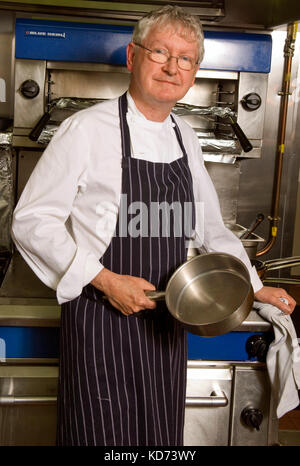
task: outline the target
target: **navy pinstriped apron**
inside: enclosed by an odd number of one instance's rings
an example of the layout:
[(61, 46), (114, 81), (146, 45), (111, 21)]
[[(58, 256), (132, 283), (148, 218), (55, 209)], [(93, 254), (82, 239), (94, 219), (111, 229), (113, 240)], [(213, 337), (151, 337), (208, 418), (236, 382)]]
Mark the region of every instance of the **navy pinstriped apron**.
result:
[[(186, 334), (182, 327), (175, 321), (167, 310), (164, 302), (158, 304), (156, 310), (146, 310), (137, 315), (125, 316), (102, 299), (103, 294), (91, 285), (87, 285), (79, 297), (62, 305), (61, 329), (60, 376), (58, 406), (58, 445), (183, 445), (187, 353)], [(150, 203), (176, 203), (194, 205), (191, 175), (186, 154), (178, 127), (173, 119), (174, 129), (184, 156), (170, 163), (154, 163), (131, 157), (129, 128), (126, 120), (127, 98), (125, 93), (119, 100), (119, 107), (122, 147), (122, 193), (127, 195), (128, 206), (133, 202), (143, 202), (149, 207)], [(142, 277), (155, 285), (157, 289), (164, 289), (170, 276), (177, 267), (186, 260), (186, 239), (184, 235), (184, 215), (182, 215), (182, 235), (178, 236), (173, 225), (170, 221), (170, 234), (166, 235), (160, 227), (160, 235), (149, 236), (119, 235), (120, 219), (124, 213), (120, 210), (115, 235), (100, 262), (112, 272)], [(194, 222), (194, 206), (191, 215)]]

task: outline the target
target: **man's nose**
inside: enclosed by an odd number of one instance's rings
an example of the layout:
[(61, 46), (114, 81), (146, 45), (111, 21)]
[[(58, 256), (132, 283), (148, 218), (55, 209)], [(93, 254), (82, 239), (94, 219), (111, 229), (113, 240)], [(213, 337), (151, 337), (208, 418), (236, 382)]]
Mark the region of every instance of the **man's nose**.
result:
[(163, 68), (168, 74), (172, 75), (176, 74), (178, 70), (177, 57), (171, 56), (170, 56), (168, 60), (164, 65)]

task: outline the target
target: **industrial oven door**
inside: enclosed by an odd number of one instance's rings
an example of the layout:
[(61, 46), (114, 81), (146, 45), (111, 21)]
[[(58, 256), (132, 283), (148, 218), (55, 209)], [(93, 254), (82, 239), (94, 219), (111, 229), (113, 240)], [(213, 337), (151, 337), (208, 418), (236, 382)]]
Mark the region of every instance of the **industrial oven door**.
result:
[(232, 398), (232, 407), (230, 445), (237, 446), (259, 446), (274, 445), (278, 444), (278, 420), (276, 416), (274, 399), (271, 392), (271, 388), (266, 365), (257, 363), (257, 365), (254, 364), (236, 365), (234, 369), (234, 377), (233, 388), (234, 394)]
[(184, 445), (203, 446), (227, 446), (229, 443), (230, 413), (230, 406), (232, 379), (232, 367), (228, 364), (213, 362), (209, 362), (194, 360), (188, 361), (187, 376), (187, 385), (184, 436)]

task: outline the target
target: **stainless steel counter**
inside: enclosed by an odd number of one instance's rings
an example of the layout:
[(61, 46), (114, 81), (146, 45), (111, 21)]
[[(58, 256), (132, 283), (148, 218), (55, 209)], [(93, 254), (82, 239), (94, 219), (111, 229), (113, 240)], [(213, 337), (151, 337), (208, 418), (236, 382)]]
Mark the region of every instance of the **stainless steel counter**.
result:
[(18, 325), (27, 326), (59, 326), (60, 318), (60, 307), (57, 302), (55, 292), (43, 284), (32, 271), (23, 259), (19, 253), (15, 253), (12, 258), (8, 269), (0, 289), (0, 325), (10, 325), (14, 326)]

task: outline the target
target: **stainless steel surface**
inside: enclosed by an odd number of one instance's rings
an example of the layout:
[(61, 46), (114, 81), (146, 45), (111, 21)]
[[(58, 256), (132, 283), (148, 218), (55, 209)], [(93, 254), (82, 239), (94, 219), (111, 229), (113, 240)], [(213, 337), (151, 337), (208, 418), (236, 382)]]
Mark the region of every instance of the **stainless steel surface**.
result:
[(223, 219), (226, 224), (235, 224), (238, 211), (238, 204), (237, 199), (239, 194), (240, 174), (240, 161), (233, 164), (210, 162), (206, 162), (206, 167), (216, 189), (219, 199), (221, 212)]
[(0, 408), (1, 406), (24, 405), (56, 405), (57, 400), (56, 396), (21, 396), (5, 395), (7, 396), (0, 396)]
[(241, 240), (249, 258), (251, 259), (255, 259), (257, 251), (259, 248), (261, 244), (262, 246), (265, 242), (265, 240), (253, 232), (247, 239), (243, 239)]
[[(41, 60), (17, 59), (15, 65), (15, 90), (14, 103), (15, 107), (14, 116), (14, 128), (31, 128), (44, 112), (44, 108), (45, 102), (44, 97), (46, 62)], [(40, 88), (40, 93), (33, 99), (26, 99), (20, 92), (20, 86), (27, 78), (37, 82)]]
[(300, 284), (300, 279), (296, 278), (284, 277), (266, 277), (267, 272), (276, 270), (287, 269), (299, 266), (300, 262), (300, 256), (293, 256), (289, 257), (277, 259), (273, 259), (265, 261), (264, 262), (256, 259), (252, 259), (252, 264), (255, 265), (258, 274), (264, 283), (282, 284)]
[(262, 279), (262, 280), (264, 284), (268, 284), (274, 283), (272, 284), (293, 285), (299, 285), (300, 283), (300, 279), (292, 278), (278, 277), (280, 278), (272, 277), (266, 277)]
[(264, 267), (268, 270), (275, 270), (283, 268), (291, 267), (295, 266), (300, 265), (300, 256), (290, 256), (292, 257), (287, 257), (276, 259), (271, 259), (266, 261), (260, 262), (262, 261), (258, 261), (262, 267)]
[(5, 117), (12, 118), (13, 114), (13, 98), (14, 88), (13, 83), (14, 79), (13, 58), (13, 49), (14, 41), (13, 37), (14, 25), (14, 16), (9, 12), (4, 12), (2, 11), (0, 15), (0, 117)]
[[(263, 212), (266, 218), (271, 211), (273, 177), (277, 144), (277, 136), (279, 116), (280, 98), (279, 94), (281, 87), (283, 64), (283, 49), (286, 36), (286, 28), (281, 28), (281, 30), (273, 31), (272, 36), (273, 45), (272, 54), (271, 71), (269, 75), (263, 133), (262, 156), (258, 161), (243, 160), (240, 178), (239, 191), (237, 198), (238, 207), (237, 212), (237, 223), (247, 226), (258, 211)], [(295, 216), (297, 205), (297, 195), (299, 167), (300, 160), (298, 156), (298, 151), (300, 140), (299, 126), (300, 122), (299, 107), (299, 61), (300, 51), (299, 32), (298, 34), (295, 55), (291, 75), (291, 90), (292, 94), (289, 104), (283, 173), (281, 192), (280, 210), (279, 215), (280, 219), (277, 241), (273, 249), (264, 257), (265, 259), (293, 255), (293, 236)], [(264, 238), (268, 237), (269, 222), (264, 222), (257, 228), (257, 234)]]
[(37, 303), (35, 299), (28, 302), (25, 300), (18, 304), (8, 303), (4, 300), (0, 298), (0, 326), (20, 326), (24, 327), (28, 326), (33, 327), (37, 326), (48, 327), (60, 327), (60, 320), (61, 310), (59, 305), (53, 299), (53, 303), (47, 303), (43, 302)]
[[(268, 74), (256, 73), (251, 73), (241, 72), (239, 78), (239, 86), (238, 93), (239, 97), (238, 110), (238, 122), (250, 140), (261, 140), (263, 137), (263, 130), (265, 111), (268, 80)], [(244, 109), (241, 101), (242, 97), (252, 92), (258, 93), (262, 100), (262, 104), (257, 110), (250, 112)]]
[(74, 71), (76, 70), (51, 70), (51, 79), (54, 83), (51, 87), (52, 99), (63, 97), (99, 98), (108, 99), (117, 97), (127, 90), (129, 85), (130, 74), (123, 71), (125, 70), (118, 71), (118, 66), (113, 72), (109, 71), (100, 71), (88, 72), (85, 70)]
[[(44, 146), (28, 139), (28, 135), (47, 109), (48, 99), (48, 81), (51, 81), (51, 100), (63, 97), (68, 97), (102, 99), (107, 99), (116, 97), (120, 95), (128, 88), (130, 75), (126, 67), (116, 66), (114, 67), (103, 64), (83, 63), (71, 63), (39, 60), (17, 59), (15, 65), (15, 113), (13, 142), (15, 147), (29, 147), (43, 149)], [(39, 86), (40, 90), (39, 94), (33, 99), (28, 99), (23, 96), (20, 91), (21, 84), (28, 79), (36, 81)]]
[[(213, 363), (207, 364), (202, 364), (202, 361), (189, 361), (187, 372), (187, 402), (185, 412), (184, 443), (185, 446), (191, 445), (198, 446), (202, 445), (209, 446), (217, 445), (222, 446), (228, 445), (229, 424), (231, 391), (232, 383), (232, 369), (230, 365), (225, 364), (213, 365)], [(193, 399), (212, 399), (211, 392), (221, 393), (222, 404), (213, 407), (213, 406), (202, 403), (198, 404), (189, 403), (188, 400)]]
[[(206, 395), (214, 391), (219, 394), (220, 398), (224, 395), (223, 406), (190, 405), (186, 404), (185, 418), (184, 445), (205, 446), (257, 446), (276, 445), (278, 441), (278, 420), (275, 416), (274, 400), (270, 391), (270, 387), (266, 365), (262, 363), (238, 362), (232, 362), (189, 360), (188, 364), (187, 377), (187, 398), (210, 398)], [(241, 413), (248, 408), (259, 410), (262, 415), (262, 420), (258, 431), (252, 426), (246, 425)], [(229, 403), (225, 405), (225, 396)]]
[(42, 154), (41, 150), (37, 151), (31, 150), (20, 150), (18, 154), (18, 168), (16, 176), (16, 181), (17, 189), (16, 195), (18, 200), (21, 195), (24, 188), (34, 168)]
[[(187, 0), (181, 0), (179, 4), (186, 7), (191, 13), (199, 15), (204, 24), (220, 25), (221, 27), (252, 28), (260, 29), (265, 28), (272, 28), (300, 18), (298, 2), (294, 0), (265, 0), (263, 3), (259, 0), (243, 0), (243, 9), (239, 0), (210, 1), (206, 1), (191, 2)], [(51, 2), (34, 1), (34, 2), (27, 1), (19, 2), (12, 0), (0, 1), (0, 9), (34, 14), (32, 13), (60, 16), (70, 16), (76, 18), (100, 18), (122, 24), (135, 21), (147, 12), (163, 3), (161, 0), (153, 2), (139, 3), (136, 1), (130, 1), (126, 3), (118, 1), (113, 3), (100, 1), (91, 0), (87, 3), (86, 1), (79, 1), (71, 6), (66, 2), (61, 2), (58, 6), (57, 1)]]
[(17, 445), (31, 446), (48, 445), (55, 445), (56, 433), (56, 405), (55, 400), (57, 393), (58, 367), (54, 366), (30, 365), (6, 365), (0, 364), (0, 445), (4, 446)]
[(189, 407), (223, 407), (228, 405), (228, 399), (225, 393), (222, 391), (218, 389), (214, 389), (209, 397), (187, 397), (186, 400), (186, 406)]
[(40, 281), (25, 262), (19, 253), (14, 253), (4, 280), (0, 289), (0, 298), (23, 298), (21, 299), (32, 298), (47, 299), (51, 298), (56, 299), (55, 291), (49, 288)]
[(171, 277), (167, 285), (165, 298), (167, 306), (171, 314), (185, 326), (190, 332), (204, 336), (213, 336), (222, 334), (232, 330), (240, 324), (250, 312), (253, 302), (253, 292), (247, 269), (241, 261), (228, 254), (210, 253), (194, 257), (180, 266)]
[(243, 8), (241, 8), (241, 2), (238, 0), (225, 0), (225, 16), (221, 21), (221, 25), (228, 26), (267, 28), (272, 28), (300, 18), (299, 5), (297, 1), (293, 0), (264, 0), (263, 2), (260, 0), (243, 0)]
[[(246, 251), (249, 258), (251, 259), (255, 259), (257, 250), (260, 244), (264, 244), (265, 240), (254, 233), (250, 233), (252, 234), (246, 239), (241, 239), (241, 241)], [(246, 228), (238, 224), (233, 223), (227, 223), (226, 226), (229, 229), (239, 238), (242, 238), (242, 235), (247, 232)]]
[(272, 329), (272, 325), (267, 321), (260, 317), (260, 315), (255, 310), (251, 310), (251, 311), (244, 321), (242, 322), (240, 326), (235, 329), (235, 331), (254, 332), (260, 332), (271, 331)]
[[(227, 106), (238, 115), (237, 122), (249, 139), (254, 148), (249, 152), (245, 153), (239, 145), (238, 157), (256, 158), (260, 157), (262, 141), (262, 130), (266, 99), (266, 93), (268, 78), (268, 74), (254, 73), (237, 73), (225, 74), (221, 71), (200, 70), (196, 77), (195, 84), (186, 95), (179, 103), (204, 107)], [(196, 115), (192, 110), (192, 114), (183, 116), (183, 117), (195, 130), (200, 127), (211, 131), (221, 139), (229, 136), (236, 139), (233, 133), (229, 123), (216, 120), (212, 115), (209, 122), (207, 116)], [(241, 101), (244, 95), (255, 91), (261, 98), (261, 105), (259, 109), (251, 112), (251, 116), (242, 106)], [(216, 148), (215, 153), (211, 148), (208, 152), (204, 144), (203, 149), (204, 158), (207, 162), (213, 160), (213, 156), (219, 157), (222, 152), (222, 145)], [(236, 155), (236, 151), (233, 151), (231, 155)], [(198, 133), (199, 140), (201, 144), (201, 137)]]
[[(273, 413), (271, 407), (272, 399), (270, 389), (270, 385), (267, 372), (265, 367), (257, 368), (249, 366), (236, 366), (234, 372), (234, 379), (232, 405), (232, 421), (230, 433), (230, 445), (235, 446), (260, 446), (274, 444), (276, 443), (277, 423), (273, 418)], [(258, 409), (262, 412), (263, 416), (262, 422), (258, 430), (245, 424), (241, 418), (241, 414), (244, 409), (251, 407)]]
[(281, 91), (277, 93), (281, 99), (277, 140), (277, 144), (276, 157), (273, 186), (273, 196), (270, 214), (268, 218), (270, 222), (269, 229), (269, 233), (266, 245), (261, 250), (257, 252), (257, 256), (263, 255), (270, 251), (273, 247), (277, 238), (278, 225), (280, 220), (279, 213), (280, 200), (282, 193), (282, 178), (285, 155), (285, 145), (287, 125), (287, 118), (289, 106), (289, 101), (291, 94), (290, 90), (291, 82), (291, 72), (295, 47), (295, 43), (297, 35), (298, 22), (295, 22), (287, 25), (287, 34), (283, 51), (284, 59), (282, 86)]
[[(0, 9), (10, 9), (14, 11), (20, 11), (34, 13), (39, 13), (59, 15), (65, 15), (77, 17), (99, 18), (117, 22), (121, 19), (121, 25), (124, 21), (137, 20), (156, 7), (165, 3), (161, 0), (153, 2), (146, 2), (140, 3), (134, 0), (126, 3), (121, 1), (113, 2), (107, 2), (91, 0), (87, 3), (86, 1), (77, 1), (76, 4), (72, 3), (72, 7), (68, 2), (53, 2), (49, 1), (46, 5), (43, 1), (30, 2), (26, 1), (15, 4), (14, 0), (8, 0), (5, 2), (0, 1)], [(180, 2), (192, 14), (199, 15), (205, 21), (209, 23), (217, 21), (224, 17), (224, 0), (218, 0), (218, 2), (211, 0), (207, 0), (189, 1), (187, 5), (184, 0)]]

